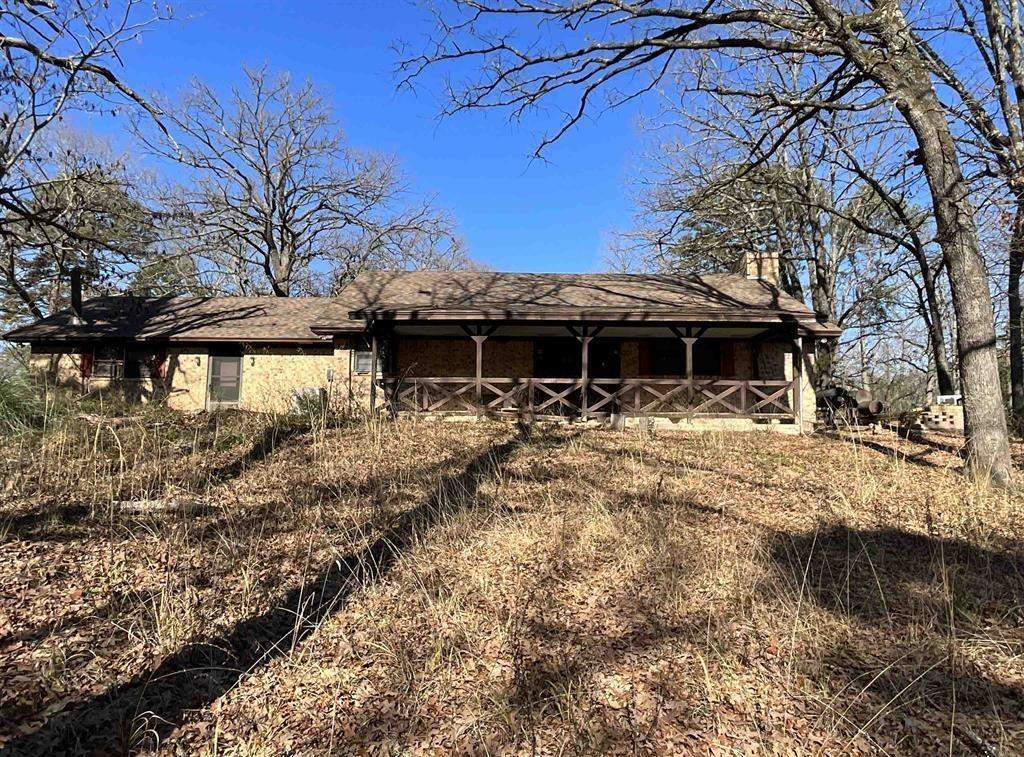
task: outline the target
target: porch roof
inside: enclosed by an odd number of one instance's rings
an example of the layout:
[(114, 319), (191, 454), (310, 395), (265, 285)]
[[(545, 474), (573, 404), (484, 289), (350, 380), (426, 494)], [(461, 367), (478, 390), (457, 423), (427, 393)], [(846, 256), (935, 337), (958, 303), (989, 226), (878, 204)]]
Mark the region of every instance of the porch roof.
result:
[(466, 271), (454, 272), (410, 272), (374, 271), (360, 274), (339, 296), (347, 317), (318, 321), (311, 327), (314, 332), (327, 334), (362, 331), (369, 322), (549, 322), (646, 323), (701, 322), (705, 323), (794, 324), (805, 334), (821, 337), (839, 336), (841, 329), (834, 324), (819, 322), (811, 309), (769, 283), (735, 274), (692, 276), (657, 274), (543, 274)]

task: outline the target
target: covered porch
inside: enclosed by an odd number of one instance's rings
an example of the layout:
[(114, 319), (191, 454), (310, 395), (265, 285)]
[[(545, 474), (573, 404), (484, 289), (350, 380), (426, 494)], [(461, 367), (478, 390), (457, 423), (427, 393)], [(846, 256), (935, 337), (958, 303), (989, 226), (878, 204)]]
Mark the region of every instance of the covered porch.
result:
[(814, 419), (813, 399), (807, 398), (813, 337), (796, 323), (720, 322), (600, 323), (576, 322), (553, 323), (481, 322), (447, 323), (385, 322), (370, 323), (368, 337), (371, 359), (371, 407), (375, 412), (512, 417), (528, 420), (559, 419), (586, 420), (643, 417), (674, 419), (737, 419), (755, 423), (783, 422), (799, 430)]

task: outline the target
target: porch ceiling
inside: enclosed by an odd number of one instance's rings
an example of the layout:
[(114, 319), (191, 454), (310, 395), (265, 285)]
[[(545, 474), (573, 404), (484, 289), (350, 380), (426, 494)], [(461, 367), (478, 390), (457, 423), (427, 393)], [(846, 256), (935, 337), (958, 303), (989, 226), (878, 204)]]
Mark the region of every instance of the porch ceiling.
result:
[[(541, 337), (570, 337), (571, 334), (565, 325), (533, 324), (508, 324), (498, 326), (490, 336), (516, 338)], [(468, 338), (465, 331), (460, 325), (431, 323), (423, 324), (399, 323), (390, 332), (398, 336), (439, 337), (455, 337)], [(598, 338), (640, 338), (675, 337), (669, 327), (650, 324), (639, 324), (626, 326), (606, 326), (598, 333)], [(766, 334), (772, 330), (771, 326), (759, 325), (730, 325), (708, 327), (701, 336), (705, 338), (750, 338)]]

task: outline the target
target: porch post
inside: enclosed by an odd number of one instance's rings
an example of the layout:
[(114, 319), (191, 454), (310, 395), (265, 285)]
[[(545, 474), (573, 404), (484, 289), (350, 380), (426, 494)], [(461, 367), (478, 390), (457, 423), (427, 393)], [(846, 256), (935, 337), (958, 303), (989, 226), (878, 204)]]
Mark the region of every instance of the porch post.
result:
[(685, 333), (677, 327), (669, 327), (675, 335), (684, 343), (685, 353), (685, 373), (687, 405), (691, 411), (693, 410), (694, 390), (693, 382), (694, 378), (693, 363), (693, 348), (695, 343), (704, 332), (705, 328), (698, 329), (696, 333), (688, 326), (685, 329)]
[(483, 414), (482, 393), (482, 354), (483, 344), (487, 337), (479, 333), (472, 336), (475, 346), (475, 393), (477, 408), (477, 415), (479, 416)]
[(685, 346), (685, 355), (686, 367), (685, 376), (686, 380), (690, 385), (691, 390), (692, 388), (693, 376), (694, 376), (693, 367), (693, 348), (696, 338), (692, 337), (687, 337), (683, 339)]
[(370, 392), (370, 411), (371, 417), (375, 416), (376, 404), (376, 386), (377, 374), (378, 352), (378, 342), (376, 330), (371, 327), (371, 364), (370, 377), (371, 381)]
[(803, 365), (803, 350), (802, 337), (798, 336), (792, 341), (793, 369), (793, 406), (795, 419), (798, 425), (800, 435), (804, 433), (803, 420), (803, 392), (802, 387)]
[(482, 366), (483, 360), (482, 351), (484, 342), (498, 327), (497, 323), (486, 328), (482, 325), (470, 327), (463, 324), (462, 328), (465, 332), (475, 342), (475, 393), (477, 414), (479, 418), (484, 412), (482, 397)]
[(588, 378), (589, 369), (588, 365), (589, 355), (589, 344), (593, 337), (587, 334), (586, 327), (583, 327), (582, 336), (580, 337), (582, 353), (581, 360), (581, 417), (585, 422), (588, 412)]
[(578, 333), (572, 326), (566, 326), (569, 331), (581, 344), (581, 375), (580, 386), (581, 396), (580, 401), (581, 419), (586, 421), (588, 413), (589, 358), (589, 343), (603, 330), (603, 326), (590, 327), (582, 324)]

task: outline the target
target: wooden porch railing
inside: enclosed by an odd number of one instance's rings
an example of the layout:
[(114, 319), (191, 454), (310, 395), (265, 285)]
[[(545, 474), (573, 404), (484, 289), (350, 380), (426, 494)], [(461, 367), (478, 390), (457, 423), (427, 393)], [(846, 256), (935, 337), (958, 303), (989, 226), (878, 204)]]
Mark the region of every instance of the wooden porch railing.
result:
[(380, 382), (383, 393), (393, 411), (454, 414), (493, 414), (526, 417), (601, 417), (616, 413), (628, 416), (655, 416), (673, 418), (736, 418), (797, 420), (794, 398), (800, 380), (663, 379), (488, 378), (461, 377), (385, 378)]

